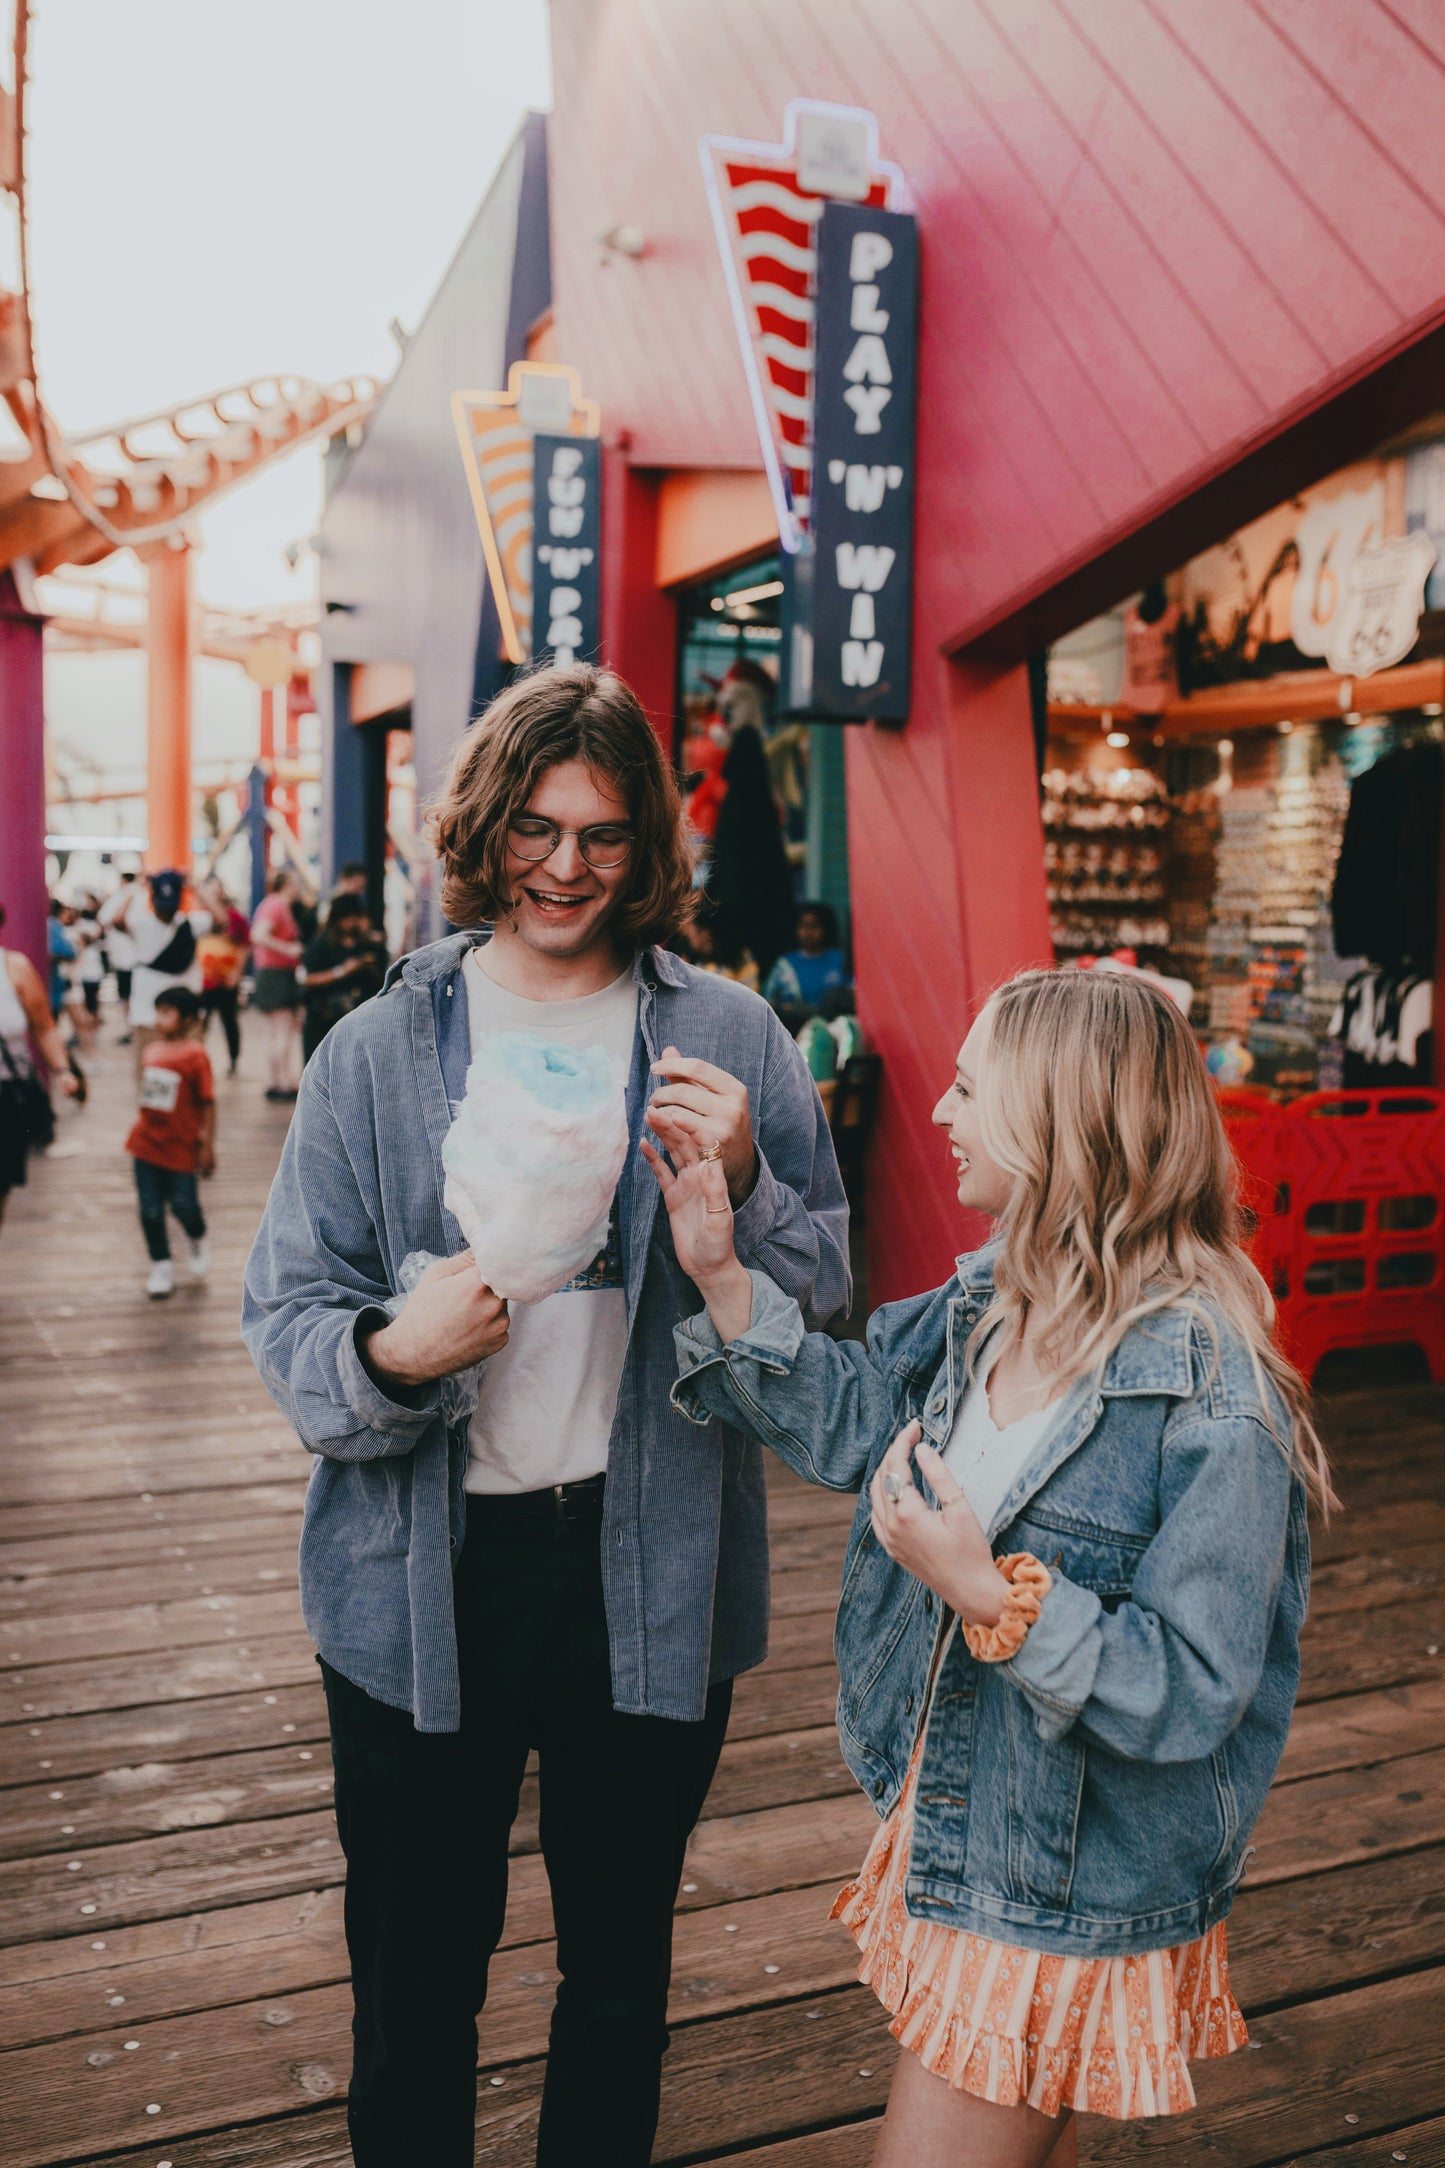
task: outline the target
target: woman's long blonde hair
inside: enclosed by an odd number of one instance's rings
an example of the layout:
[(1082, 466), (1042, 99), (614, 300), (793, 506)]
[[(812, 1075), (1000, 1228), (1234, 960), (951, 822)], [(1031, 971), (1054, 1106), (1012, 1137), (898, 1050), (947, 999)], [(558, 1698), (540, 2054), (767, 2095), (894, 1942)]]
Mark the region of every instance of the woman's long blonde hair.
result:
[(1105, 969), (1064, 968), (1021, 973), (986, 1004), (987, 1038), (978, 1078), (978, 1111), (984, 1148), (1014, 1186), (1001, 1220), (995, 1299), (973, 1338), (1001, 1320), (1010, 1338), (1026, 1328), (1039, 1366), (1065, 1382), (1099, 1372), (1128, 1330), (1170, 1304), (1194, 1305), (1212, 1337), (1211, 1308), (1238, 1332), (1249, 1354), (1270, 1428), (1268, 1379), (1289, 1409), (1290, 1435), (1279, 1440), (1323, 1509), (1334, 1503), (1325, 1453), (1311, 1418), (1307, 1387), (1271, 1338), (1275, 1309), (1269, 1289), (1241, 1249), (1235, 1163), (1199, 1050), (1174, 1002), (1142, 977)]

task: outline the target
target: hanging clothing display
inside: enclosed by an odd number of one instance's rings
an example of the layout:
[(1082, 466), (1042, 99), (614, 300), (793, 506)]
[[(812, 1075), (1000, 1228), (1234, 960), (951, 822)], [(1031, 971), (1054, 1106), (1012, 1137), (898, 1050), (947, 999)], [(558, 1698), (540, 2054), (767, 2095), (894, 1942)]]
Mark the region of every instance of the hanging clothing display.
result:
[(1367, 1089), (1430, 1083), (1432, 1068), (1433, 981), (1412, 968), (1394, 971), (1362, 971), (1347, 982), (1330, 1023), (1330, 1036), (1344, 1042), (1344, 1089)]
[(1427, 738), (1391, 751), (1354, 779), (1332, 896), (1335, 949), (1340, 956), (1360, 956), (1381, 967), (1397, 967), (1409, 960), (1422, 970), (1433, 966), (1439, 914), (1439, 874), (1442, 794), (1445, 790), (1445, 747)]

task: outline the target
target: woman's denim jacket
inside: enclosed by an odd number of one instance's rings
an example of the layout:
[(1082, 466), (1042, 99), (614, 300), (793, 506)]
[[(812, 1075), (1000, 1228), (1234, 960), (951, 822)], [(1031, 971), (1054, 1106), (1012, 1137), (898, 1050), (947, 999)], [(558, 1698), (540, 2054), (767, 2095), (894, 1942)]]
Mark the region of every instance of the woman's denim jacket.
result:
[[(939, 1673), (918, 1783), (906, 1895), (911, 1914), (1032, 1948), (1107, 1957), (1193, 1940), (1228, 1913), (1257, 1816), (1284, 1747), (1299, 1675), (1298, 1639), (1308, 1596), (1308, 1531), (1304, 1487), (1268, 1426), (1288, 1438), (1284, 1405), (1263, 1403), (1245, 1344), (1224, 1321), (1179, 1305), (1128, 1331), (1099, 1376), (1071, 1391), (987, 1530), (997, 1554), (1028, 1550), (1049, 1567), (1054, 1583), (1017, 1657), (1001, 1665), (978, 1663), (954, 1634)], [(678, 1407), (696, 1420), (741, 1420), (807, 1480), (861, 1495), (848, 1544), (835, 1641), (841, 1679), (837, 1724), (847, 1762), (882, 1815), (896, 1802), (912, 1754), (942, 1625), (940, 1601), (881, 1549), (871, 1527), (867, 1483), (899, 1428), (913, 1417), (942, 1451), (965, 1379), (965, 1343), (992, 1298), (992, 1249), (966, 1257), (943, 1289), (878, 1311), (863, 1346), (806, 1333), (798, 1308), (757, 1271), (750, 1330), (723, 1348), (706, 1312), (678, 1327)]]

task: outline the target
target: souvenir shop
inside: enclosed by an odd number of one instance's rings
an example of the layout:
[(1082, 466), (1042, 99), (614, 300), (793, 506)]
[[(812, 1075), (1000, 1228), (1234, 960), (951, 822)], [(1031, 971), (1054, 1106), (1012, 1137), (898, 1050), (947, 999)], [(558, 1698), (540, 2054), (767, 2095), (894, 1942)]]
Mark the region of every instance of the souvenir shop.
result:
[[(1445, 502), (1445, 439), (1350, 467), (1055, 646), (1049, 660), (1043, 823), (1052, 940), (1059, 960), (1124, 952), (1179, 984), (1217, 1081), (1283, 1101), (1317, 1091), (1433, 1082), (1433, 980), (1439, 919), (1445, 647)], [(1366, 639), (1388, 656), (1387, 637), (1397, 653), (1377, 669), (1350, 667)]]
[(1445, 436), (1438, 432), (1334, 476), (1056, 645), (1049, 654), (1042, 809), (1050, 931), (1058, 961), (1121, 960), (1160, 974), (1189, 1016), (1219, 1089), (1255, 1218), (1254, 1253), (1280, 1298), (1292, 1343), (1309, 1362), (1332, 1346), (1392, 1337), (1420, 1341), (1438, 1374), (1445, 1362), (1439, 1295), (1444, 1164), (1435, 1019), (1445, 765)]

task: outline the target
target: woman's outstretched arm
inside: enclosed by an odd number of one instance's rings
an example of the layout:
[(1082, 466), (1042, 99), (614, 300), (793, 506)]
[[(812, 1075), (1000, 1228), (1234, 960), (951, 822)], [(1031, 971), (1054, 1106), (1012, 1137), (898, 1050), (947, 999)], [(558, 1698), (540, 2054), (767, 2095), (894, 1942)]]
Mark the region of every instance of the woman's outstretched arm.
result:
[[(867, 1347), (806, 1331), (800, 1307), (764, 1273), (744, 1267), (736, 1255), (727, 1183), (720, 1162), (701, 1159), (694, 1137), (655, 1108), (653, 1128), (673, 1159), (672, 1166), (645, 1140), (642, 1147), (662, 1191), (679, 1263), (701, 1292), (707, 1313), (680, 1323), (676, 1331), (680, 1376), (671, 1398), (680, 1412), (702, 1424), (715, 1416), (752, 1432), (808, 1481), (844, 1491), (857, 1491), (897, 1428), (893, 1381), (878, 1355), (888, 1312), (872, 1320)], [(896, 1306), (891, 1315), (920, 1308), (918, 1303)]]

